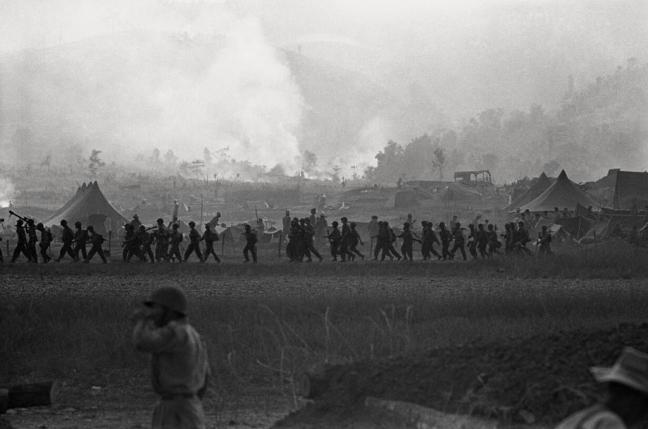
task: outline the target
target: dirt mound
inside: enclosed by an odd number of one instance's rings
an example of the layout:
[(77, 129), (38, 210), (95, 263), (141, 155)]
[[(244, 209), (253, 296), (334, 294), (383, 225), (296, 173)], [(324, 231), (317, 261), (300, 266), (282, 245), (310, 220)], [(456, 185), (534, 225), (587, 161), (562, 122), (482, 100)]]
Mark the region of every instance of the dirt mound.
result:
[(613, 329), (593, 332), (576, 331), (560, 332), (550, 336), (539, 336), (523, 339), (512, 339), (503, 344), (484, 344), (432, 350), (423, 354), (395, 358), (387, 361), (361, 362), (346, 366), (329, 367), (325, 371), (329, 386), (314, 402), (278, 423), (275, 427), (312, 427), (336, 425), (355, 415), (367, 396), (415, 403), (449, 413), (470, 414), (497, 419), (506, 423), (529, 423), (554, 424), (569, 414), (596, 401), (602, 391), (590, 375), (589, 366), (610, 365), (616, 360), (623, 346), (631, 346), (644, 351), (648, 350), (648, 324), (622, 324)]

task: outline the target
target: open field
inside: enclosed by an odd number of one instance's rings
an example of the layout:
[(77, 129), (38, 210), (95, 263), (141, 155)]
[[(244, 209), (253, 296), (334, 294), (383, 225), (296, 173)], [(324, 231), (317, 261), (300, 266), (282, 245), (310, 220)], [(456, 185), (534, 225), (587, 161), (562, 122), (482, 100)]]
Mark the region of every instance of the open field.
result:
[[(459, 345), (504, 346), (510, 341), (575, 329), (585, 333), (612, 328), (621, 323), (644, 323), (648, 306), (645, 269), (633, 259), (617, 270), (609, 266), (594, 267), (588, 277), (584, 263), (569, 265), (570, 256), (551, 258), (545, 265), (553, 271), (516, 269), (511, 260), (489, 261), (464, 267), (461, 263), (437, 264), (336, 264), (210, 265), (155, 266), (135, 264), (33, 266), (25, 264), (0, 267), (0, 333), (0, 380), (7, 383), (54, 379), (60, 383), (57, 404), (50, 410), (22, 411), (9, 417), (19, 427), (29, 427), (45, 420), (49, 427), (96, 427), (144, 427), (155, 399), (150, 391), (147, 358), (132, 351), (128, 317), (139, 301), (157, 286), (176, 285), (186, 289), (190, 302), (190, 319), (207, 341), (216, 381), (206, 403), (212, 427), (263, 427), (304, 403), (294, 394), (297, 376), (312, 366), (381, 359)], [(564, 266), (564, 277), (555, 267)]]

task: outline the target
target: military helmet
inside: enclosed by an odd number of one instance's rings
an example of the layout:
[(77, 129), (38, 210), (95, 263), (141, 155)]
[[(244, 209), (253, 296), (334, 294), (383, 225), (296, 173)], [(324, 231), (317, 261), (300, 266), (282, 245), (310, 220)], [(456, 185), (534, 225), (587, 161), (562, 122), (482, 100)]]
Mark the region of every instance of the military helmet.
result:
[(191, 221), (187, 224), (191, 227), (195, 227), (195, 222), (193, 221)]
[(76, 221), (75, 224), (76, 227), (81, 227), (82, 225), (83, 224), (79, 221)]
[(23, 224), (23, 220), (22, 219), (18, 219), (16, 223), (18, 224), (16, 225), (21, 225)]
[(67, 225), (67, 221), (64, 219), (60, 221), (60, 225), (65, 226)]
[(186, 315), (187, 307), (187, 301), (183, 291), (175, 287), (168, 286), (159, 288), (152, 292), (148, 300), (143, 303), (149, 307), (153, 304), (157, 304), (167, 308), (183, 315)]
[(158, 218), (157, 221), (157, 223), (161, 223), (160, 224), (164, 222), (162, 218)]
[(44, 229), (44, 227), (43, 223), (39, 222), (36, 226), (36, 228), (40, 230), (40, 229)]

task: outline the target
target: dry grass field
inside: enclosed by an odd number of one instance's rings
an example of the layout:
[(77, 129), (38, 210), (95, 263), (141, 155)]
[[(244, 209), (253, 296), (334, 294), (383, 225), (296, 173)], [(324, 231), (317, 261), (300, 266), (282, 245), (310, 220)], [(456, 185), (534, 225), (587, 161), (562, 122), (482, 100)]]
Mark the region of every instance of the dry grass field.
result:
[(267, 427), (284, 414), (304, 404), (296, 394), (296, 380), (304, 370), (319, 366), (363, 361), (368, 362), (462, 345), (501, 346), (510, 341), (569, 330), (592, 332), (613, 328), (621, 323), (644, 323), (648, 306), (645, 254), (628, 249), (614, 253), (600, 251), (566, 254), (542, 260), (527, 258), (464, 263), (416, 263), (292, 264), (276, 262), (256, 265), (224, 264), (145, 265), (141, 264), (66, 264), (0, 266), (0, 363), (0, 380), (5, 384), (45, 380), (58, 381), (57, 401), (50, 410), (20, 410), (8, 417), (18, 427), (36, 427), (43, 421), (50, 428), (77, 427), (146, 427), (155, 398), (149, 386), (147, 357), (136, 353), (130, 343), (130, 313), (156, 286), (175, 285), (184, 288), (190, 300), (190, 318), (208, 344), (215, 381), (206, 403), (211, 427)]

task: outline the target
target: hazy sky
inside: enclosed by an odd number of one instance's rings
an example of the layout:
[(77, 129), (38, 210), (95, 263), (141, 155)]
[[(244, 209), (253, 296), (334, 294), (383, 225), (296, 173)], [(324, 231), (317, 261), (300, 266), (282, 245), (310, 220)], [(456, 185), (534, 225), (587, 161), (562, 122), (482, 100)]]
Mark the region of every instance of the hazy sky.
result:
[[(47, 0), (0, 0), (0, 51), (54, 45), (82, 39), (95, 35), (134, 30), (185, 31), (189, 34), (219, 33), (226, 29), (219, 16), (234, 16), (258, 21), (268, 42), (274, 46), (294, 48), (299, 45), (305, 55), (328, 60), (351, 69), (363, 72), (388, 89), (398, 91), (398, 84), (406, 87), (413, 82), (422, 83), (428, 95), (439, 100), (440, 107), (454, 115), (474, 106), (475, 111), (493, 101), (497, 104), (526, 105), (533, 99), (545, 103), (553, 102), (557, 91), (547, 93), (547, 85), (564, 89), (565, 79), (556, 82), (557, 76), (574, 75), (577, 84), (609, 71), (632, 56), (641, 58), (648, 49), (648, 2), (641, 0), (556, 1), (504, 0), (481, 1), (389, 0), (141, 0), (137, 1)], [(516, 90), (506, 94), (507, 83)], [(519, 91), (517, 84), (525, 84), (525, 91)]]
[[(190, 38), (224, 38), (224, 48), (206, 73), (194, 82), (192, 74), (182, 75), (174, 67), (157, 85), (145, 76), (148, 63), (139, 68), (133, 53), (122, 46), (131, 68), (114, 79), (130, 79), (141, 67), (141, 76), (124, 83), (135, 99), (147, 102), (133, 107), (131, 100), (112, 99), (113, 104), (134, 109), (127, 130), (120, 131), (124, 141), (140, 141), (154, 128), (161, 134), (149, 136), (152, 146), (168, 135), (178, 140), (192, 130), (202, 130), (195, 135), (194, 156), (198, 156), (207, 143), (217, 140), (234, 148), (233, 155), (240, 159), (248, 153), (257, 154), (253, 162), (293, 164), (301, 149), (295, 138), (305, 111), (298, 88), (273, 48), (298, 49), (305, 55), (362, 74), (399, 100), (414, 96), (427, 100), (456, 123), (490, 107), (527, 109), (532, 103), (539, 103), (550, 109), (558, 104), (566, 88), (568, 74), (574, 76), (577, 89), (636, 56), (642, 63), (648, 60), (648, 0), (553, 1), (343, 0), (0, 0), (0, 54), (72, 43), (99, 36), (137, 32), (180, 34)], [(110, 124), (98, 116), (85, 121), (86, 138), (95, 139), (126, 120), (117, 115)], [(86, 99), (77, 104), (70, 98), (70, 108), (78, 112), (62, 113), (61, 123), (96, 107)], [(391, 135), (379, 135), (360, 156), (373, 163), (373, 155)], [(271, 144), (290, 140), (290, 149), (280, 155)], [(424, 132), (426, 124), (422, 124), (403, 140)], [(88, 76), (79, 75), (80, 82), (91, 88)], [(14, 131), (8, 127), (0, 137), (7, 139)], [(157, 118), (150, 119), (150, 111), (160, 112)], [(232, 110), (231, 99), (240, 102)], [(53, 110), (39, 102), (49, 113)]]

